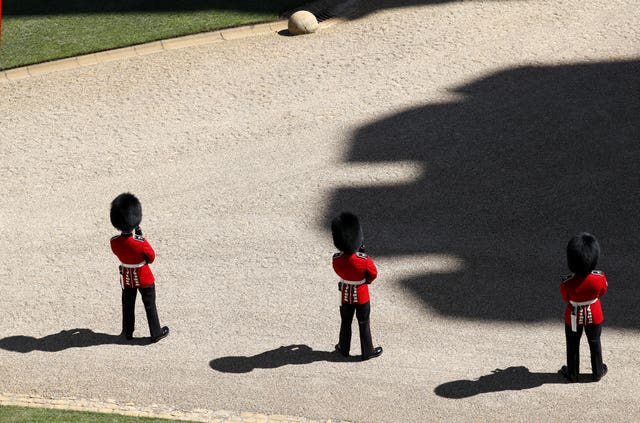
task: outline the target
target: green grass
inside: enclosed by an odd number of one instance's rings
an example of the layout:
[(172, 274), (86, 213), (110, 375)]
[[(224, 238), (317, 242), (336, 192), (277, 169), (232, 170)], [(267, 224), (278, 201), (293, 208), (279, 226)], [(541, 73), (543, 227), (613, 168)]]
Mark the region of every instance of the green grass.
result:
[(179, 422), (178, 421), (143, 417), (134, 417), (115, 414), (107, 414), (66, 410), (57, 410), (44, 408), (40, 408), (9, 406), (0, 406), (0, 422), (7, 423), (50, 423), (54, 422), (67, 423), (159, 423)]
[(127, 0), (5, 0), (3, 4), (2, 42), (0, 49), (0, 70), (153, 41), (161, 39), (249, 24), (276, 20), (281, 13), (306, 3), (301, 0), (235, 0)]

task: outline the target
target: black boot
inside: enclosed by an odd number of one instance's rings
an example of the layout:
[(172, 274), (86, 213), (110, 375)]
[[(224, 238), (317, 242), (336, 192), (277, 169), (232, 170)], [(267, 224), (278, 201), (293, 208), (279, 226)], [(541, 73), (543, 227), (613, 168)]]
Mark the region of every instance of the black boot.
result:
[(373, 348), (373, 352), (371, 355), (364, 357), (363, 355), (362, 359), (363, 361), (366, 360), (377, 357), (381, 355), (383, 351), (383, 348), (380, 346)]
[(578, 379), (577, 375), (570, 374), (567, 366), (562, 366), (560, 370), (557, 372), (560, 374), (568, 380), (568, 382), (573, 383), (577, 383)]
[(602, 364), (602, 369), (603, 369), (602, 373), (598, 375), (594, 374), (593, 375), (593, 381), (596, 382), (600, 381), (608, 372), (608, 368), (606, 364)]
[(162, 339), (168, 336), (169, 332), (169, 330), (168, 326), (164, 326), (163, 328), (162, 326), (162, 333), (159, 335), (155, 337), (152, 337), (152, 342), (157, 342)]
[(340, 345), (341, 344), (336, 344), (335, 346), (335, 350), (341, 354), (341, 355), (345, 357), (349, 357), (349, 353), (344, 351)]
[(375, 347), (374, 349), (370, 329), (370, 320), (359, 322), (359, 330), (361, 345), (362, 360), (367, 360), (378, 356), (382, 354), (382, 347)]

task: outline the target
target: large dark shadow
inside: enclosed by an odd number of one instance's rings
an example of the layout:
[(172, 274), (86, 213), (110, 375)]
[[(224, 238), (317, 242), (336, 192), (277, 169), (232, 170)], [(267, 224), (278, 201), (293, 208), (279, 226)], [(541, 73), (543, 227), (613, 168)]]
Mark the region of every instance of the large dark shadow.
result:
[[(360, 18), (379, 10), (418, 6), (435, 5), (457, 1), (459, 0), (347, 0), (346, 4), (343, 9), (345, 12), (345, 17), (354, 18)], [(337, 2), (341, 4), (346, 2)]]
[(102, 333), (96, 333), (89, 329), (72, 329), (70, 330), (64, 330), (58, 333), (39, 338), (28, 336), (13, 336), (0, 339), (0, 348), (11, 351), (25, 353), (35, 351), (56, 352), (71, 348), (80, 348), (108, 344), (133, 345), (146, 345), (150, 343), (150, 338), (135, 338), (132, 340), (127, 340), (121, 335), (113, 335)]
[[(531, 373), (528, 368), (521, 366), (516, 366), (503, 369), (497, 369), (491, 372), (489, 375), (485, 375), (476, 380), (458, 380), (441, 384), (433, 390), (438, 396), (453, 399), (459, 399), (471, 397), (479, 394), (509, 390), (521, 390), (530, 389), (541, 386), (544, 384), (564, 384), (568, 382), (559, 373)], [(581, 374), (581, 380), (587, 381), (585, 376)]]
[(256, 0), (128, 0), (109, 0), (99, 1), (77, 0), (62, 0), (58, 1), (42, 0), (4, 0), (3, 7), (4, 15), (82, 14), (97, 13), (158, 12), (182, 12), (212, 10), (235, 10), (244, 12), (269, 13), (275, 10), (284, 17), (288, 17), (293, 10), (303, 9), (312, 11), (321, 21), (330, 17), (341, 17), (351, 19), (360, 18), (380, 10), (417, 6), (425, 6), (460, 1), (458, 0), (274, 0), (270, 1)]
[(303, 4), (304, 0), (275, 0), (271, 1), (255, 0), (114, 0), (93, 1), (89, 0), (62, 0), (58, 1), (44, 0), (3, 0), (3, 12), (4, 16), (17, 15), (84, 14), (103, 13), (152, 12), (182, 12), (212, 10), (226, 10), (259, 13), (270, 13), (274, 11), (281, 13)]
[(359, 361), (359, 357), (344, 357), (336, 351), (316, 351), (304, 344), (294, 345), (284, 346), (252, 356), (231, 356), (214, 359), (210, 361), (210, 367), (215, 370), (227, 373), (246, 373), (258, 368), (267, 369), (271, 369), (281, 367), (287, 365), (295, 365), (308, 364), (319, 361), (336, 362), (348, 362)]
[(461, 270), (446, 274), (424, 274), (404, 280), (402, 288), (442, 315), (478, 320), (507, 321), (561, 321), (564, 304), (559, 295), (560, 278), (566, 271), (565, 247), (569, 237), (582, 230), (594, 233), (600, 240), (603, 253), (598, 267), (607, 273), (610, 289), (603, 301), (606, 325), (640, 329), (640, 314), (633, 312), (640, 301), (635, 266), (640, 245), (637, 220), (640, 214), (640, 60), (555, 66), (527, 66), (502, 71), (453, 90), (462, 97), (449, 103), (430, 104), (396, 114), (361, 128), (356, 132), (347, 162), (417, 162), (424, 167), (424, 177), (409, 184), (336, 189), (323, 226), (328, 229), (330, 216), (345, 209), (361, 214), (369, 253), (374, 257), (447, 253), (458, 258), (465, 264)]
[[(302, 8), (309, 10), (318, 16), (318, 12), (321, 17), (334, 17), (338, 16), (343, 18), (352, 19), (358, 19), (380, 10), (410, 7), (436, 5), (446, 3), (460, 1), (458, 0), (316, 0), (304, 5)], [(497, 1), (509, 1), (507, 0), (494, 0)]]

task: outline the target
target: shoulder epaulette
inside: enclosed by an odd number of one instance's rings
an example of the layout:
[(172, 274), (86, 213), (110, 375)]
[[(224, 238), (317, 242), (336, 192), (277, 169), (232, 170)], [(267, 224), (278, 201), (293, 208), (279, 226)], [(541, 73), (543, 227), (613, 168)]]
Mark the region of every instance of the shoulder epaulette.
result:
[(600, 270), (594, 270), (590, 273), (592, 274), (602, 276), (604, 276), (604, 272)]
[(333, 255), (333, 259), (335, 259), (343, 255), (343, 253), (342, 252), (338, 252)]
[(111, 236), (111, 240), (114, 240), (120, 237), (122, 235), (116, 235), (112, 237)]
[(576, 275), (572, 273), (567, 275), (566, 275), (562, 277), (562, 283), (566, 282), (572, 279), (572, 278)]
[(365, 259), (369, 257), (368, 256), (366, 253), (360, 252), (356, 252), (357, 257)]
[(142, 242), (145, 240), (144, 236), (135, 234), (133, 235), (133, 239), (137, 241)]

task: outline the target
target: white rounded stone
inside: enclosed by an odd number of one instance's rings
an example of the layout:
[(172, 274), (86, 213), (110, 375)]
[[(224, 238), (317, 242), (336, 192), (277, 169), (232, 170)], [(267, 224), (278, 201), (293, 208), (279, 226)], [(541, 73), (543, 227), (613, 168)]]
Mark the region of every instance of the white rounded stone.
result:
[(288, 23), (288, 29), (291, 34), (295, 35), (308, 34), (313, 33), (317, 30), (319, 25), (317, 20), (314, 14), (308, 11), (301, 10), (296, 12), (289, 18)]

